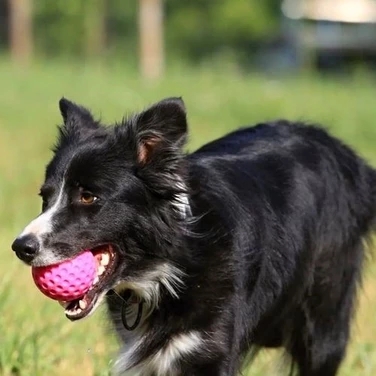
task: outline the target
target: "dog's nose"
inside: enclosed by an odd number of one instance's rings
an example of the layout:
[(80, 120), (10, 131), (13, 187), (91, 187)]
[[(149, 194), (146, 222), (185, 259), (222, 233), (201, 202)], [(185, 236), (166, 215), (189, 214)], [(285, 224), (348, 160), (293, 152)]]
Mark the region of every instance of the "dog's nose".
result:
[(20, 237), (16, 238), (12, 245), (13, 250), (19, 258), (23, 261), (28, 262), (32, 261), (38, 252), (40, 247), (38, 241), (36, 237), (32, 235), (25, 235)]

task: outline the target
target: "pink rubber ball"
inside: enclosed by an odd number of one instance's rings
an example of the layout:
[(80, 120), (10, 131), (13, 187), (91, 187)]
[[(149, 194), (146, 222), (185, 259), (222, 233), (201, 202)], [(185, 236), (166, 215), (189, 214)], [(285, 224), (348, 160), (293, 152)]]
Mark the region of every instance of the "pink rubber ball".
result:
[(42, 293), (52, 299), (60, 301), (71, 301), (80, 298), (87, 293), (92, 285), (96, 275), (97, 264), (94, 255), (89, 251), (85, 251), (74, 258), (58, 264), (41, 267), (32, 267), (32, 275), (35, 283)]

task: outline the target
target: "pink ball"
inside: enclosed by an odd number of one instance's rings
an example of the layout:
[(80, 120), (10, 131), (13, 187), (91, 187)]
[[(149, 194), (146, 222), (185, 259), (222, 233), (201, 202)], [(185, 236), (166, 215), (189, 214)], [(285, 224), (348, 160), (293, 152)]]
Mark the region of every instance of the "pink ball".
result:
[(96, 270), (97, 266), (95, 256), (89, 251), (85, 251), (72, 259), (68, 260), (58, 264), (41, 267), (32, 267), (32, 275), (35, 283), (42, 293), (52, 299), (60, 301), (71, 301), (82, 297), (91, 287), (96, 275)]

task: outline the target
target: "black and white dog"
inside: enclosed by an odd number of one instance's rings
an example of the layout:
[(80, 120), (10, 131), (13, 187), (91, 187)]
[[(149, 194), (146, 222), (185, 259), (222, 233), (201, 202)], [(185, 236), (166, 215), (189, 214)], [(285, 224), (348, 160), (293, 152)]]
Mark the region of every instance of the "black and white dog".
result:
[(291, 374), (296, 369), (301, 376), (336, 376), (349, 339), (350, 325), (364, 258), (364, 246), (376, 216), (376, 172), (346, 146), (317, 127), (281, 121), (241, 129), (208, 144), (191, 154), (182, 153), (187, 133), (186, 111), (181, 98), (168, 98), (112, 127), (105, 127), (93, 119), (89, 111), (65, 99), (60, 100), (60, 108), (64, 121), (40, 194), (43, 200), (42, 213), (28, 225), (12, 246), (18, 257), (31, 266), (51, 265), (73, 257), (88, 248), (101, 260), (95, 283), (89, 292), (79, 300), (63, 304), (68, 319), (77, 320), (90, 315), (105, 298), (111, 317), (124, 345), (114, 368), (121, 374), (128, 370), (141, 376), (228, 376), (238, 374), (247, 355), (255, 348), (283, 346), (292, 358)]

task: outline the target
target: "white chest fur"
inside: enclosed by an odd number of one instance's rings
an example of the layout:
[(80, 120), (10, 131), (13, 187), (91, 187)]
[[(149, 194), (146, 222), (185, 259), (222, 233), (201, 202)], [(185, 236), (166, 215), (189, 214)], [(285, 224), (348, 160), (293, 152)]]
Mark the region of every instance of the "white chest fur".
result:
[[(160, 376), (178, 376), (177, 362), (185, 356), (193, 353), (198, 350), (202, 346), (203, 342), (202, 338), (199, 332), (195, 331), (191, 331), (191, 332), (179, 334), (171, 338), (167, 344), (156, 353), (143, 361), (140, 365), (130, 371), (128, 375), (141, 376), (149, 376), (153, 375)], [(128, 347), (115, 364), (115, 372), (119, 373), (123, 369), (127, 368), (128, 361), (132, 358), (132, 354), (137, 351), (137, 347), (141, 344), (142, 338), (142, 336), (129, 347)]]

